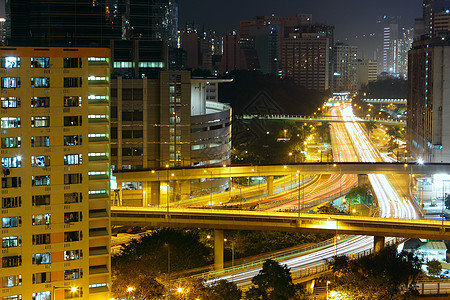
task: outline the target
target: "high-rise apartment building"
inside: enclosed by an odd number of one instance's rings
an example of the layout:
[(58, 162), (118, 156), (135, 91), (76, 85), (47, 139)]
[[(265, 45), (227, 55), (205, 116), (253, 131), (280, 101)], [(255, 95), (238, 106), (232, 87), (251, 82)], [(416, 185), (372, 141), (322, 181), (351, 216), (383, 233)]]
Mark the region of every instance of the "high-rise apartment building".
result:
[(0, 280), (2, 299), (108, 299), (110, 279), (109, 167), (109, 49), (97, 48), (60, 48), (4, 47), (0, 49), (1, 118), (1, 152), (2, 172), (1, 176), (2, 226), (1, 237), (2, 243)]
[(450, 64), (450, 42), (437, 38), (433, 40), (426, 40), (418, 41), (413, 44), (413, 48), (409, 53), (408, 99), (408, 118), (407, 122), (408, 144), (411, 154), (418, 158), (422, 158), (425, 162), (450, 163), (450, 141), (448, 137), (450, 133), (450, 123), (445, 121), (450, 117), (450, 80), (448, 72), (443, 66)]
[(344, 44), (338, 44), (334, 45), (334, 50), (333, 79), (333, 92), (356, 92), (358, 88), (358, 50), (357, 46), (352, 46)]
[[(217, 102), (218, 86), (219, 82), (228, 82), (232, 80), (222, 80), (211, 78), (191, 78), (190, 71), (162, 71), (159, 79), (125, 79), (119, 78), (112, 81), (111, 90), (111, 102), (112, 106), (111, 123), (111, 162), (115, 170), (128, 172), (133, 171), (137, 172), (152, 169), (166, 169), (182, 167), (222, 166), (230, 164), (231, 144), (231, 109), (228, 105)], [(228, 179), (214, 179), (212, 183), (208, 180), (200, 182), (189, 182), (175, 187), (170, 183), (170, 188), (176, 191), (170, 195), (179, 195), (180, 199), (196, 195), (200, 195), (202, 190), (224, 191), (228, 186)], [(150, 204), (157, 205), (160, 198), (160, 186), (153, 186), (152, 192), (147, 192), (148, 198), (144, 202)], [(137, 189), (146, 183), (126, 183), (119, 188), (126, 191), (130, 184)], [(126, 193), (122, 197), (125, 204), (138, 200), (127, 200)]]
[(282, 77), (291, 78), (296, 84), (309, 89), (326, 90), (329, 88), (329, 40), (325, 33), (303, 33), (301, 34), (293, 33), (287, 38), (283, 39), (282, 47), (280, 51)]

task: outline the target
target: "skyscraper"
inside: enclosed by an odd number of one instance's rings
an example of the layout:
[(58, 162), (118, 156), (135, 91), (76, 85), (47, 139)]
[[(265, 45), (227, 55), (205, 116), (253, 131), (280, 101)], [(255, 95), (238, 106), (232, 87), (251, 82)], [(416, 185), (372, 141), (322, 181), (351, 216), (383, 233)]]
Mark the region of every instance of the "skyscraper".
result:
[[(0, 235), (2, 240), (0, 279), (3, 299), (40, 299), (44, 300), (73, 298), (94, 299), (108, 299), (110, 282), (109, 157), (109, 49), (97, 48), (78, 48), (4, 47), (0, 49), (1, 91), (1, 121), (2, 203), (2, 231)], [(77, 288), (76, 292), (71, 292), (70, 287)]]
[(333, 92), (357, 92), (358, 88), (358, 50), (357, 46), (352, 46), (340, 43), (334, 46), (334, 54), (333, 77)]
[(6, 13), (7, 17), (6, 28), (7, 44), (17, 46), (91, 46), (110, 47), (110, 40), (168, 41), (171, 45), (176, 45), (178, 38), (178, 9), (177, 0), (130, 0), (126, 1), (110, 0), (81, 0), (75, 1), (53, 0), (46, 1), (42, 0), (14, 0), (6, 2)]

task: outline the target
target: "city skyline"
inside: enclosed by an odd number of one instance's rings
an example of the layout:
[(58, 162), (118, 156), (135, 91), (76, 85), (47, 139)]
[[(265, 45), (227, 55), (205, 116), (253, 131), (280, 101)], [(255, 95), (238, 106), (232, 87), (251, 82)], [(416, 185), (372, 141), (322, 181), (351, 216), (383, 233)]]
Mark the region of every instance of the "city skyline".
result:
[[(422, 17), (422, 0), (399, 0), (394, 2), (386, 0), (374, 1), (364, 1), (352, 0), (338, 1), (326, 0), (311, 2), (297, 3), (287, 0), (275, 2), (265, 0), (240, 2), (233, 0), (227, 2), (199, 0), (184, 0), (179, 3), (180, 28), (186, 23), (192, 23), (203, 24), (208, 27), (223, 33), (239, 27), (239, 21), (256, 17), (274, 14), (285, 16), (294, 15), (298, 13), (309, 13), (313, 15), (313, 22), (324, 23), (335, 26), (336, 42), (343, 42), (360, 47), (360, 57), (373, 58), (373, 53), (379, 44), (379, 39), (369, 35), (375, 33), (382, 33), (376, 19), (381, 16), (402, 16), (402, 26), (413, 27), (414, 19)], [(324, 10), (324, 6), (329, 8)]]

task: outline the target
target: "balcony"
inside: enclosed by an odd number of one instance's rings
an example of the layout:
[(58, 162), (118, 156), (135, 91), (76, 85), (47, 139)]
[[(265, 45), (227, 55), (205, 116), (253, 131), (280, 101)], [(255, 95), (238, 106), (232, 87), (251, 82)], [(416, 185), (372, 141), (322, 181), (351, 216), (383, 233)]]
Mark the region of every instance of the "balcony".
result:
[(88, 84), (91, 85), (109, 85), (109, 78), (105, 76), (89, 76), (88, 79)]
[(109, 157), (108, 153), (103, 152), (98, 152), (96, 153), (89, 153), (88, 156), (88, 160), (91, 161), (109, 161)]
[(109, 255), (109, 252), (106, 246), (101, 246), (97, 247), (90, 247), (89, 250), (89, 256), (105, 255)]
[(88, 141), (91, 142), (109, 142), (109, 135), (105, 133), (100, 133), (98, 134), (88, 134)]
[(109, 102), (108, 96), (88, 95), (88, 103), (91, 104), (108, 104)]
[(99, 57), (89, 57), (88, 60), (88, 64), (89, 66), (104, 65), (109, 65), (109, 58)]
[(106, 209), (95, 209), (93, 210), (89, 210), (89, 218), (99, 218), (108, 217), (108, 213)]
[(104, 123), (104, 122), (108, 123), (109, 121), (109, 116), (107, 115), (101, 115), (91, 114), (89, 115), (88, 116), (88, 122), (91, 123)]
[(107, 266), (108, 265), (97, 265), (93, 266), (90, 266), (89, 269), (89, 274), (96, 274), (109, 273)]
[(108, 191), (104, 190), (96, 190), (92, 191), (89, 191), (89, 199), (93, 199), (108, 198), (110, 197)]
[(101, 228), (90, 228), (89, 231), (89, 237), (97, 237), (108, 236), (109, 234), (107, 228), (103, 227)]

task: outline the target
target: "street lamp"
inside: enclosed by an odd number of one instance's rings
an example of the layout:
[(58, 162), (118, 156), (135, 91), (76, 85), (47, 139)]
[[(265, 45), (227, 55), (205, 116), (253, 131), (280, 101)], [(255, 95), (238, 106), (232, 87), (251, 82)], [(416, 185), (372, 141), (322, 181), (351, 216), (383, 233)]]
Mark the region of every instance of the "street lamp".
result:
[(128, 296), (127, 299), (131, 299), (131, 294), (135, 289), (136, 288), (129, 286), (131, 287), (127, 287)]
[(171, 281), (170, 274), (170, 245), (169, 243), (165, 243), (165, 245), (167, 248), (167, 256), (168, 260), (167, 271), (168, 284), (169, 290), (168, 288), (169, 292), (169, 300), (170, 298), (170, 291), (171, 283), (170, 279)]
[(78, 288), (76, 287), (62, 287), (52, 286), (52, 299), (54, 300), (56, 299), (55, 290), (60, 289), (69, 290), (73, 293), (78, 291)]

